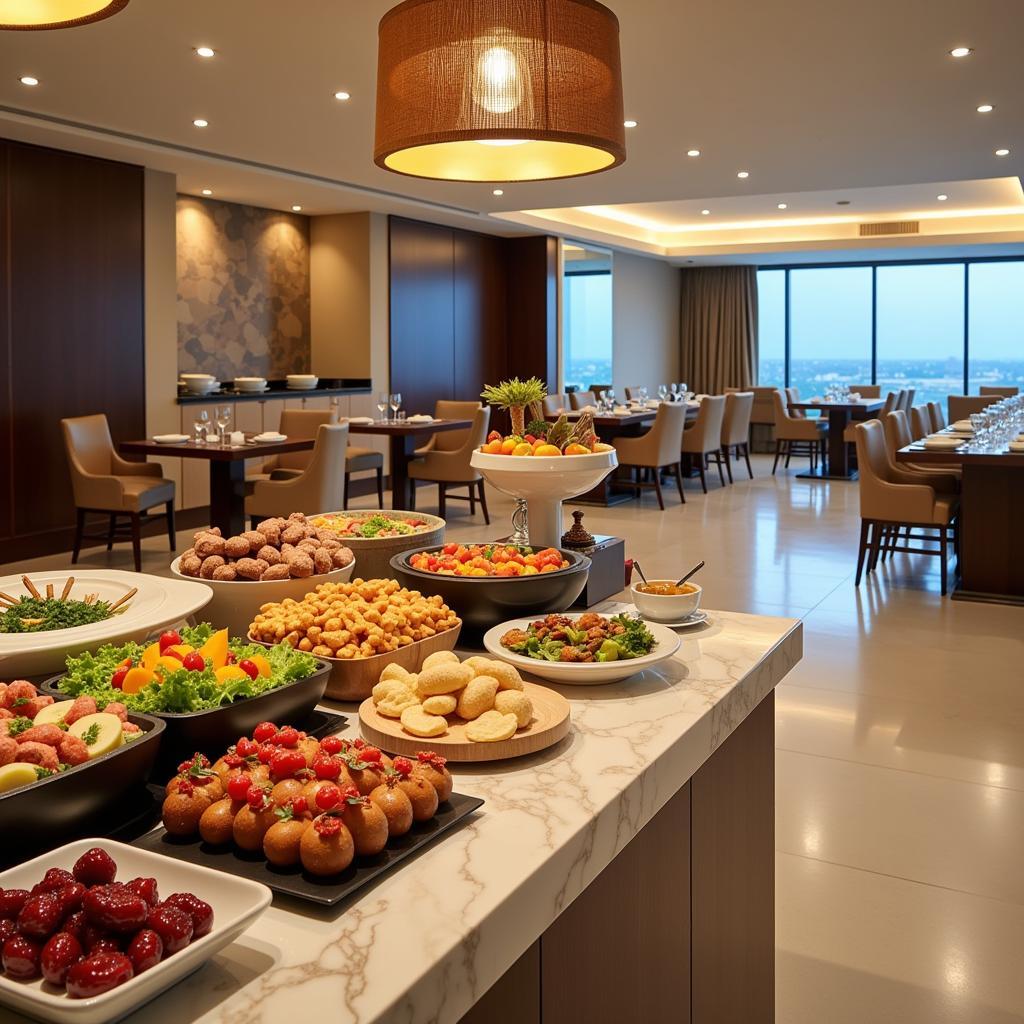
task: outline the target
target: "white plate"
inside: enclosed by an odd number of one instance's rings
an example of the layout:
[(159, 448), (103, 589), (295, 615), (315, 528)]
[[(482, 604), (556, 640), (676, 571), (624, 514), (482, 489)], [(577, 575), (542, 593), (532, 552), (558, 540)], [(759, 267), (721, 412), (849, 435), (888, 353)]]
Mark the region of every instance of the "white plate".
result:
[(669, 626), (644, 620), (655, 639), (655, 645), (650, 654), (635, 659), (610, 662), (572, 663), (551, 662), (529, 658), (509, 651), (501, 645), (501, 636), (513, 628), (525, 629), (543, 615), (506, 621), (492, 628), (483, 637), (484, 648), (494, 656), (512, 664), (522, 671), (552, 682), (574, 685), (596, 685), (621, 681), (672, 657), (681, 646), (681, 639)]
[(354, 417), (349, 417), (347, 422), (355, 424), (373, 424), (374, 420), (368, 416), (356, 416)]
[(427, 416), (418, 416), (408, 417), (406, 422), (419, 425), (435, 423), (435, 418), (431, 416)]
[[(649, 626), (658, 625), (663, 625), (671, 629), (684, 629), (689, 628), (706, 623), (708, 620), (708, 614), (704, 611), (699, 610), (681, 620), (673, 622), (664, 622), (660, 620), (655, 620), (645, 616), (642, 616)], [(629, 614), (640, 614), (634, 607), (630, 609)]]
[(287, 440), (287, 435), (277, 433), (267, 432), (266, 433), (255, 435), (252, 440), (262, 443), (279, 443)]
[(189, 441), (188, 435), (182, 434), (168, 434), (166, 435), (154, 435), (153, 440), (159, 444), (179, 444)]
[(318, 388), (318, 382), (313, 382), (309, 383), (288, 381), (285, 387), (290, 390), (312, 390)]
[(82, 839), (1, 873), (0, 886), (7, 888), (30, 888), (52, 867), (70, 869), (81, 854), (96, 845), (107, 851), (118, 865), (117, 878), (155, 877), (163, 897), (176, 892), (193, 892), (212, 906), (215, 920), (211, 932), (126, 983), (99, 996), (75, 1000), (54, 990), (40, 979), (31, 982), (15, 981), (0, 975), (0, 1003), (41, 1020), (65, 1024), (105, 1024), (126, 1015), (202, 966), (218, 951), (235, 939), (258, 918), (271, 902), (271, 891), (266, 886), (220, 871), (191, 864), (106, 839)]
[[(74, 575), (75, 583), (68, 596), (80, 600), (90, 593), (98, 594), (99, 599), (113, 603), (134, 587), (139, 591), (121, 612), (104, 621), (65, 629), (23, 634), (0, 634), (0, 677), (5, 679), (50, 674), (64, 669), (66, 658), (108, 643), (141, 642), (153, 632), (186, 618), (205, 606), (212, 597), (212, 590), (203, 583), (117, 570), (95, 570), (73, 567), (60, 571), (34, 572), (28, 576), (40, 592), (45, 594), (45, 585), (51, 582), (58, 597), (68, 577)], [(0, 578), (0, 590), (17, 597), (30, 594), (19, 574)]]

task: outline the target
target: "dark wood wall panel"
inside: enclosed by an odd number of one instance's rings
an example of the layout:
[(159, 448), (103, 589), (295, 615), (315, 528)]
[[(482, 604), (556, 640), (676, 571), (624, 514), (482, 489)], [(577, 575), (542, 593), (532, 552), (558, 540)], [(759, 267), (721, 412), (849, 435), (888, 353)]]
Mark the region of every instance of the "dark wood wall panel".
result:
[(538, 939), (505, 973), (460, 1020), (458, 1024), (540, 1024), (541, 1018), (540, 974), (540, 943)]
[(453, 397), (460, 400), (479, 400), (483, 386), (504, 376), (506, 371), (506, 333), (505, 320), (506, 298), (504, 263), (504, 240), (496, 237), (455, 230), (453, 234), (454, 254), (454, 276)]
[[(60, 418), (104, 411), (115, 440), (145, 435), (144, 333), (143, 168), (44, 148), (9, 142), (6, 236), (9, 260), (5, 282), (9, 297), (11, 407), (5, 421), (12, 448), (14, 518), (10, 534), (23, 544), (9, 546), (6, 557), (66, 546), (66, 529), (74, 520), (73, 501), (59, 425)], [(49, 545), (39, 539), (53, 536)]]
[(545, 383), (550, 394), (557, 390), (557, 239), (546, 236), (506, 239), (506, 268), (508, 283), (507, 345), (511, 372), (520, 377), (538, 376)]
[(0, 139), (0, 543), (11, 536), (14, 517), (13, 461), (13, 442), (11, 428), (11, 399), (13, 391), (13, 383), (11, 371), (8, 305), (9, 291), (8, 287), (9, 193), (7, 185), (9, 174), (10, 145)]

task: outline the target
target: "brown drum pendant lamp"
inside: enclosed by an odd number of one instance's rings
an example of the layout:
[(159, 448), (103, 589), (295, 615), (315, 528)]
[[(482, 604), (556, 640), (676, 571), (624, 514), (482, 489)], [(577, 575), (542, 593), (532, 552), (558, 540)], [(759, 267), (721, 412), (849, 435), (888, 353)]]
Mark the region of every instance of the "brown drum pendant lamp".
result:
[(105, 19), (117, 13), (128, 5), (129, 0), (0, 0), (0, 30), (35, 30), (67, 28)]
[(417, 177), (478, 182), (544, 180), (588, 174), (612, 168), (625, 161), (625, 147), (618, 19), (608, 8), (594, 0), (406, 0), (385, 14), (379, 25), (375, 163), (382, 168)]

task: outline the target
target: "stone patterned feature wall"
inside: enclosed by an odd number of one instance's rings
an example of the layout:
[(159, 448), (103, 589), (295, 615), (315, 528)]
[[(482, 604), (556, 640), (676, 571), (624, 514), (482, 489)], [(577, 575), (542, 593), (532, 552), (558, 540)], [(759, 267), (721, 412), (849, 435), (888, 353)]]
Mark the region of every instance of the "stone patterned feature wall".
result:
[(310, 372), (310, 246), (308, 217), (260, 208), (180, 195), (177, 202), (178, 372), (205, 372), (225, 381), (241, 375), (280, 378), (291, 372)]

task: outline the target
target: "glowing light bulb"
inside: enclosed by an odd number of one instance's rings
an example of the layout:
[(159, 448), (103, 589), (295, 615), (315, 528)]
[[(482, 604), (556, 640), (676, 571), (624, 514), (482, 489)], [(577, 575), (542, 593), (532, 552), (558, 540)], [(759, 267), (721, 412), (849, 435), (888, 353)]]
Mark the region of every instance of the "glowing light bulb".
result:
[(523, 84), (516, 56), (507, 46), (493, 45), (485, 49), (478, 61), (474, 77), (473, 98), (479, 105), (492, 114), (508, 114), (517, 108), (523, 101)]

